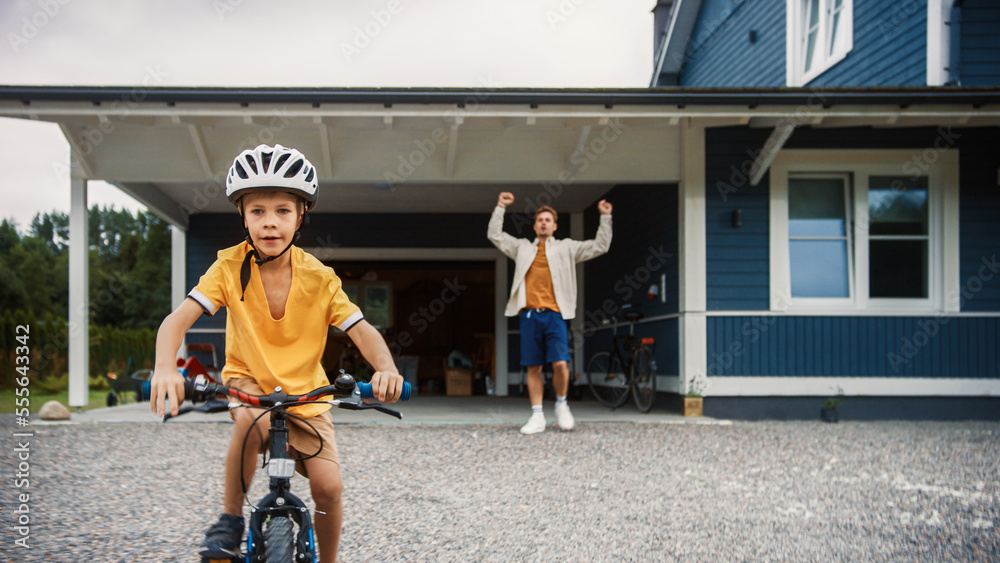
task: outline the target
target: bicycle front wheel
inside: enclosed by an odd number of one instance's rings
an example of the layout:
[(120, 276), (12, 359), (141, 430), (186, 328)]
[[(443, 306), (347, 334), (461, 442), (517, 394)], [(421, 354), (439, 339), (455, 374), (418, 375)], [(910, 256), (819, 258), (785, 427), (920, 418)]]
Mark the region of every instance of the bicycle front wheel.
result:
[(629, 390), (626, 376), (620, 358), (607, 351), (602, 351), (593, 355), (588, 363), (587, 376), (587, 383), (593, 395), (602, 404), (610, 408), (617, 408), (624, 404), (627, 399)]
[(650, 411), (655, 399), (656, 365), (651, 350), (645, 346), (641, 346), (633, 352), (633, 362), (632, 393), (636, 405), (641, 412), (645, 413)]
[(293, 523), (291, 519), (285, 516), (277, 516), (269, 519), (264, 527), (263, 534), (265, 555), (267, 563), (293, 563), (294, 557)]

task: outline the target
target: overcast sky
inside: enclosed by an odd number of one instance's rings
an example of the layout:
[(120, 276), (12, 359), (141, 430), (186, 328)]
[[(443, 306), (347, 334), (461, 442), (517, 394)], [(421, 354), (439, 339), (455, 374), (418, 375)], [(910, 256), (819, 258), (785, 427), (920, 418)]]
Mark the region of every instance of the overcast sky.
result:
[[(273, 2), (261, 0), (177, 0), (150, 2), (127, 0), (0, 0), (0, 25), (5, 43), (0, 49), (0, 81), (7, 85), (73, 85), (132, 86), (151, 79), (159, 86), (402, 87), (480, 87), (484, 82), (500, 87), (647, 87), (652, 70), (653, 0), (377, 0)], [(69, 210), (68, 177), (69, 147), (56, 125), (0, 118), (0, 218), (13, 219), (23, 231), (36, 213)], [(139, 209), (143, 207), (109, 184), (89, 182), (89, 203)]]

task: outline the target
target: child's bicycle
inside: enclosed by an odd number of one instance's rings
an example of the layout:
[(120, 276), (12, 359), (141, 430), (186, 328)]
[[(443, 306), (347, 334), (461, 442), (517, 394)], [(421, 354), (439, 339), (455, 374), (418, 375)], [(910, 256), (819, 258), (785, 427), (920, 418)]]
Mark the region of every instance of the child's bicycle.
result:
[(630, 306), (626, 305), (622, 307), (622, 317), (629, 325), (628, 335), (618, 335), (618, 321), (615, 317), (613, 340), (611, 349), (597, 352), (589, 359), (587, 373), (587, 382), (594, 397), (605, 406), (614, 409), (623, 405), (631, 392), (636, 405), (641, 412), (650, 412), (655, 398), (656, 364), (650, 345), (655, 343), (655, 338), (637, 338), (634, 334), (635, 324), (644, 317), (640, 311), (626, 311)]
[[(342, 373), (333, 384), (319, 388), (302, 395), (287, 395), (279, 388), (269, 395), (253, 395), (199, 378), (185, 382), (185, 397), (193, 402), (204, 402), (199, 406), (186, 406), (179, 409), (177, 416), (187, 412), (222, 412), (234, 408), (261, 408), (262, 412), (257, 419), (271, 412), (269, 459), (266, 463), (270, 480), (269, 493), (256, 505), (252, 505), (245, 555), (223, 559), (202, 556), (201, 563), (228, 563), (232, 562), (271, 563), (316, 562), (316, 549), (311, 516), (303, 501), (290, 492), (290, 483), (295, 471), (296, 460), (288, 458), (288, 408), (309, 403), (327, 403), (346, 410), (360, 410), (373, 409), (402, 419), (402, 414), (379, 403), (366, 404), (361, 399), (373, 397), (371, 384), (356, 383), (352, 376)], [(409, 384), (404, 382), (400, 400), (408, 400), (412, 391)], [(231, 403), (217, 395), (225, 395), (237, 398), (244, 404)], [(324, 395), (332, 396), (334, 400), (324, 401), (317, 400)], [(248, 434), (256, 428), (255, 424), (247, 429)], [(172, 418), (168, 411), (163, 421)]]

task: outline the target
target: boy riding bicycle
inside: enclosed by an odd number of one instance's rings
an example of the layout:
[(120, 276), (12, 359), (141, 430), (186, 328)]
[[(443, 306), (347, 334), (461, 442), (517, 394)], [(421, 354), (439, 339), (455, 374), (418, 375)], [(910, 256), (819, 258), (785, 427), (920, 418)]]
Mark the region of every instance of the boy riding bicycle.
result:
[[(218, 252), (218, 257), (180, 306), (165, 318), (157, 333), (156, 364), (151, 383), (151, 410), (163, 417), (168, 394), (172, 416), (184, 399), (183, 380), (174, 363), (184, 335), (202, 314), (214, 315), (220, 307), (227, 307), (226, 361), (221, 374), (225, 385), (253, 394), (269, 394), (279, 387), (288, 394), (300, 394), (329, 383), (320, 362), (325, 346), (329, 324), (344, 330), (375, 370), (371, 381), (376, 399), (391, 403), (399, 399), (403, 382), (381, 334), (363, 318), (362, 311), (347, 298), (334, 271), (294, 245), (308, 213), (318, 200), (316, 170), (301, 152), (278, 145), (262, 145), (237, 155), (226, 178), (227, 195), (242, 217), (246, 241)], [(342, 519), (342, 483), (329, 404), (309, 404), (289, 410), (306, 421), (290, 418), (289, 443), (295, 458), (306, 458), (319, 450), (318, 432), (324, 444), (320, 454), (297, 463), (297, 470), (308, 478), (316, 510), (314, 521), (322, 561), (335, 562)], [(244, 496), (241, 477), (248, 487), (256, 468), (256, 454), (266, 449), (270, 416), (264, 416), (256, 423), (261, 432), (247, 432), (256, 415), (246, 409), (232, 409), (235, 426), (226, 459), (223, 513), (202, 542), (201, 556), (222, 558), (238, 555), (245, 524), (242, 515)], [(242, 448), (244, 435), (248, 435), (246, 451)]]

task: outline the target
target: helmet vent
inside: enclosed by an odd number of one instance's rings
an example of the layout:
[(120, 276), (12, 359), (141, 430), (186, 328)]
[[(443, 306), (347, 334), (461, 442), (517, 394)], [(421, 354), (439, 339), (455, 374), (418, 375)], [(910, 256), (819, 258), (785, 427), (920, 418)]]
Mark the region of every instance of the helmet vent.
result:
[(246, 159), (249, 165), (255, 174), (259, 174), (257, 166), (255, 159), (251, 156), (247, 155)]
[[(290, 154), (283, 154), (279, 157), (275, 163), (274, 170), (276, 171), (280, 169), (290, 156)], [(286, 174), (285, 177), (291, 177)]]
[[(303, 159), (299, 159), (291, 164), (289, 168), (284, 175), (285, 178), (291, 178), (295, 176), (303, 166)], [(283, 155), (286, 157), (288, 155)]]
[(270, 172), (271, 168), (270, 169), (270, 164), (271, 158), (273, 153), (261, 153), (262, 163), (262, 167), (265, 173)]
[(238, 176), (243, 179), (247, 179), (248, 175), (245, 170), (239, 162), (238, 161), (235, 165), (235, 169)]
[(314, 177), (314, 169), (310, 169), (307, 174), (305, 178), (305, 182), (312, 182)]

